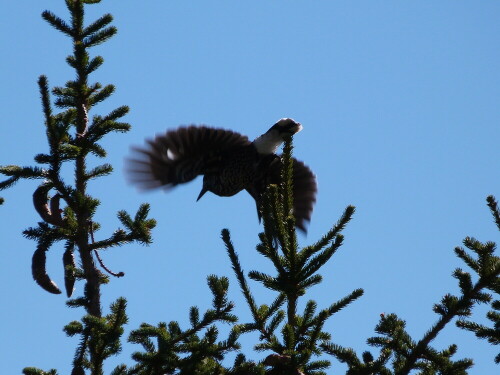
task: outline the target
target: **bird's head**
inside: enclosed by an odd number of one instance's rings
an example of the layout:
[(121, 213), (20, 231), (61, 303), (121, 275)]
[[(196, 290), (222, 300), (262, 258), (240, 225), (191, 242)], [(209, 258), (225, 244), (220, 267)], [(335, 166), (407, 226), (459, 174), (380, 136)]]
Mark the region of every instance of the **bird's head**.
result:
[(301, 131), (303, 126), (299, 123), (290, 118), (282, 118), (271, 127), (266, 133), (272, 133), (276, 134), (280, 136), (285, 140), (286, 138), (291, 136)]
[(260, 136), (255, 139), (254, 143), (259, 153), (264, 154), (275, 153), (277, 149), (284, 141), (288, 139), (295, 134), (302, 130), (302, 125), (290, 118), (282, 118), (271, 127), (267, 132)]

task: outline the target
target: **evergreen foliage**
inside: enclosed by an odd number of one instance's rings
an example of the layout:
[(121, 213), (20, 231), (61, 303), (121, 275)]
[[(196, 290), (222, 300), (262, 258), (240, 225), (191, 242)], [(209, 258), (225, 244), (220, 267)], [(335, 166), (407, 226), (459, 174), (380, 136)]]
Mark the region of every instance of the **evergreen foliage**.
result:
[[(65, 60), (76, 72), (75, 78), (67, 82), (65, 86), (49, 89), (48, 79), (42, 75), (38, 80), (45, 122), (45, 128), (49, 151), (35, 155), (35, 162), (41, 165), (22, 167), (13, 165), (0, 167), (0, 173), (9, 178), (0, 183), (0, 189), (8, 188), (21, 179), (31, 179), (42, 180), (33, 195), (33, 203), (42, 220), (34, 227), (28, 228), (23, 232), (24, 236), (37, 242), (32, 261), (32, 277), (42, 288), (51, 293), (60, 295), (61, 291), (46, 272), (46, 255), (55, 242), (64, 242), (63, 266), (67, 297), (72, 296), (74, 283), (79, 280), (85, 281), (84, 296), (67, 301), (70, 307), (83, 307), (87, 313), (80, 322), (73, 322), (66, 326), (65, 331), (69, 336), (80, 335), (80, 343), (77, 347), (73, 364), (73, 374), (83, 374), (86, 368), (93, 374), (102, 374), (103, 361), (120, 350), (120, 337), (127, 319), (125, 312), (125, 299), (119, 299), (112, 305), (110, 315), (101, 316), (100, 288), (109, 278), (95, 265), (94, 254), (106, 272), (107, 268), (101, 262), (98, 251), (131, 242), (151, 243), (151, 231), (156, 222), (148, 217), (149, 205), (142, 205), (133, 219), (125, 211), (120, 211), (118, 216), (125, 229), (119, 229), (106, 240), (94, 242), (94, 234), (100, 227), (94, 217), (100, 201), (87, 193), (88, 181), (110, 174), (113, 169), (108, 163), (89, 169), (87, 165), (89, 154), (102, 158), (107, 153), (97, 142), (108, 133), (129, 131), (130, 125), (118, 120), (128, 113), (128, 107), (122, 106), (103, 116), (96, 115), (91, 120), (88, 113), (95, 105), (109, 97), (114, 91), (114, 85), (89, 84), (89, 75), (104, 62), (100, 55), (91, 59), (88, 53), (89, 48), (104, 42), (116, 33), (116, 28), (108, 25), (112, 22), (112, 16), (107, 14), (85, 27), (84, 22), (84, 5), (100, 1), (65, 0), (70, 14), (70, 22), (65, 21), (49, 11), (42, 12), (42, 17), (52, 26), (70, 37), (73, 43), (73, 53)], [(74, 183), (68, 183), (60, 170), (65, 163), (74, 164)], [(33, 368), (25, 368), (24, 374), (55, 374), (55, 369), (47, 372)], [(55, 114), (51, 103), (50, 90), (55, 97), (54, 105), (64, 110)], [(75, 260), (75, 251), (79, 256), (79, 267)]]
[[(233, 323), (237, 322), (237, 317), (231, 313), (234, 304), (227, 300), (227, 294), (229, 283), (227, 278), (210, 275), (208, 279), (208, 284), (213, 296), (213, 308), (206, 311), (201, 319), (198, 307), (192, 307), (189, 314), (191, 326), (188, 330), (182, 330), (177, 322), (173, 321), (168, 324), (161, 322), (156, 326), (143, 323), (140, 328), (131, 332), (129, 342), (140, 344), (144, 347), (145, 352), (135, 352), (131, 357), (139, 363), (125, 373), (142, 375), (151, 374), (196, 374), (205, 375), (223, 372), (223, 368), (220, 362), (226, 353), (241, 348), (236, 341), (240, 333), (234, 326), (226, 340), (218, 342), (218, 330), (214, 323)], [(203, 336), (198, 335), (204, 330)]]
[(326, 235), (313, 245), (299, 250), (292, 207), (292, 144), (290, 139), (284, 145), (282, 182), (279, 186), (271, 185), (266, 192), (263, 208), (264, 232), (259, 235), (260, 241), (256, 248), (257, 252), (269, 259), (275, 269), (276, 275), (271, 275), (256, 271), (249, 271), (248, 277), (278, 294), (270, 305), (258, 305), (252, 294), (227, 229), (222, 230), (222, 236), (235, 273), (252, 315), (253, 322), (240, 324), (241, 333), (256, 331), (260, 334), (260, 342), (254, 346), (256, 351), (273, 351), (262, 363), (266, 368), (267, 374), (325, 374), (322, 370), (330, 367), (330, 361), (316, 358), (325, 352), (321, 345), (328, 345), (331, 335), (322, 330), (326, 320), (362, 295), (363, 289), (356, 289), (347, 296), (318, 312), (316, 301), (309, 300), (302, 314), (298, 312), (298, 300), (306, 294), (309, 288), (321, 282), (322, 276), (316, 272), (326, 264), (343, 242), (342, 230), (350, 220), (355, 210), (353, 206), (347, 207), (338, 222)]
[[(473, 359), (465, 359), (454, 361), (450, 359), (457, 352), (457, 346), (453, 344), (440, 352), (429, 345), (443, 329), (450, 322), (455, 318), (459, 318), (456, 323), (458, 327), (472, 331), (480, 338), (487, 339), (492, 345), (498, 345), (500, 341), (500, 317), (498, 313), (500, 306), (498, 299), (500, 292), (500, 257), (495, 255), (496, 245), (492, 242), (482, 243), (475, 239), (466, 236), (463, 242), (468, 249), (475, 254), (471, 254), (461, 247), (454, 248), (456, 255), (470, 268), (477, 274), (477, 279), (474, 283), (471, 274), (458, 268), (453, 273), (453, 277), (457, 279), (461, 295), (446, 294), (439, 303), (434, 305), (433, 311), (440, 316), (438, 320), (424, 335), (419, 341), (414, 341), (405, 330), (405, 322), (393, 314), (387, 316), (382, 315), (378, 324), (375, 329), (379, 336), (369, 338), (367, 341), (370, 346), (379, 347), (381, 351), (376, 361), (370, 352), (363, 353), (362, 361), (352, 349), (343, 348), (337, 345), (325, 345), (323, 348), (342, 362), (348, 363), (349, 369), (348, 374), (408, 374), (413, 370), (419, 370), (421, 374), (468, 374), (467, 370), (473, 366)], [(471, 316), (473, 307), (479, 303), (489, 304), (492, 309), (486, 317), (494, 323), (493, 329), (471, 321), (462, 320), (463, 318)], [(487, 201), (496, 223), (500, 231), (500, 213), (494, 197), (488, 196)], [(492, 302), (493, 296), (485, 290), (496, 293), (497, 299)], [(496, 364), (500, 362), (500, 353), (495, 359)], [(387, 365), (392, 358), (391, 369)]]
[[(210, 275), (207, 280), (212, 296), (212, 306), (201, 315), (194, 305), (189, 312), (190, 327), (182, 329), (177, 321), (161, 322), (155, 325), (144, 323), (129, 334), (128, 342), (142, 346), (131, 356), (136, 364), (116, 366), (111, 375), (187, 374), (200, 375), (216, 374), (239, 375), (321, 375), (331, 367), (331, 356), (348, 366), (347, 374), (467, 374), (474, 362), (470, 359), (452, 360), (458, 349), (453, 343), (442, 351), (429, 345), (445, 327), (457, 317), (456, 325), (495, 345), (500, 343), (500, 262), (494, 242), (483, 243), (468, 236), (463, 242), (465, 248), (457, 247), (454, 252), (473, 272), (456, 269), (452, 276), (458, 280), (458, 295), (447, 294), (432, 308), (439, 318), (420, 339), (413, 339), (405, 329), (405, 321), (394, 314), (382, 314), (375, 329), (376, 335), (367, 340), (368, 345), (379, 350), (377, 356), (366, 350), (361, 355), (332, 341), (332, 335), (324, 330), (325, 322), (364, 294), (360, 288), (320, 309), (315, 300), (304, 300), (310, 288), (321, 283), (322, 277), (319, 272), (331, 259), (343, 243), (342, 231), (352, 218), (356, 208), (348, 206), (330, 230), (314, 244), (299, 248), (293, 214), (292, 177), (292, 138), (284, 142), (282, 184), (269, 186), (265, 194), (262, 214), (264, 229), (258, 236), (257, 253), (268, 259), (274, 270), (270, 274), (258, 271), (244, 272), (228, 230), (222, 230), (221, 236), (243, 295), (251, 313), (251, 321), (240, 323), (233, 311), (235, 306), (228, 299), (229, 282), (227, 278)], [(107, 274), (119, 277), (125, 274), (111, 272), (99, 258), (99, 251), (134, 242), (149, 244), (155, 220), (148, 218), (149, 206), (143, 204), (133, 217), (123, 210), (117, 216), (123, 227), (102, 240), (93, 239), (100, 226), (94, 217), (100, 201), (86, 193), (88, 181), (111, 174), (113, 167), (107, 163), (91, 168), (87, 166), (89, 156), (104, 158), (107, 152), (98, 143), (107, 133), (128, 131), (131, 125), (119, 121), (129, 110), (124, 105), (103, 116), (95, 115), (90, 120), (88, 111), (114, 93), (114, 85), (88, 84), (89, 75), (103, 64), (103, 57), (89, 57), (88, 49), (106, 41), (116, 33), (111, 15), (107, 14), (84, 26), (84, 6), (101, 0), (65, 0), (71, 19), (66, 21), (49, 11), (43, 12), (42, 17), (53, 27), (73, 40), (73, 53), (65, 60), (76, 72), (76, 78), (50, 90), (46, 76), (38, 78), (49, 151), (35, 155), (36, 166), (1, 166), (0, 173), (8, 178), (0, 184), (0, 189), (7, 189), (21, 179), (41, 180), (33, 195), (33, 206), (42, 219), (36, 226), (26, 229), (22, 234), (37, 243), (31, 262), (34, 281), (51, 294), (63, 293), (46, 272), (45, 264), (48, 250), (58, 241), (64, 244), (63, 263), (66, 294), (71, 297), (75, 282), (84, 281), (84, 295), (67, 300), (68, 307), (84, 308), (86, 313), (80, 320), (71, 322), (64, 327), (65, 334), (79, 338), (73, 361), (72, 375), (102, 375), (105, 360), (121, 351), (123, 329), (127, 322), (126, 300), (122, 297), (111, 305), (109, 314), (102, 316), (100, 299), (101, 286), (109, 281)], [(239, 336), (251, 332), (259, 333), (254, 351), (266, 353), (264, 359), (254, 362), (240, 352)], [(267, 304), (257, 303), (247, 278), (275, 293), (274, 299)], [(491, 328), (471, 320), (473, 306), (481, 302), (492, 308), (487, 314)], [(491, 196), (486, 200), (500, 231), (500, 213), (496, 200)], [(70, 184), (60, 171), (65, 162), (74, 165), (74, 180)], [(56, 369), (45, 371), (27, 366), (22, 372), (26, 375), (57, 375)], [(219, 324), (228, 324), (231, 328), (225, 340), (219, 339)], [(233, 366), (227, 367), (227, 353), (237, 354)], [(54, 104), (63, 111), (54, 113), (49, 91), (55, 96)], [(494, 360), (500, 364), (500, 353)]]
[[(466, 264), (482, 277), (478, 282), (474, 288), (470, 288), (470, 278), (466, 276), (462, 276), (467, 284), (467, 290), (469, 291), (478, 287), (479, 282), (482, 281), (486, 289), (488, 289), (496, 295), (496, 299), (490, 303), (491, 309), (486, 315), (487, 319), (493, 323), (493, 327), (489, 327), (476, 323), (472, 321), (460, 320), (456, 323), (458, 327), (474, 332), (477, 337), (481, 339), (485, 339), (492, 345), (500, 345), (500, 300), (498, 297), (500, 294), (500, 281), (499, 277), (500, 263), (500, 257), (493, 255), (496, 248), (495, 243), (489, 242), (484, 244), (474, 239), (466, 238), (463, 244), (478, 255), (478, 260), (472, 259), (467, 255), (464, 249), (458, 247), (454, 250), (458, 256), (463, 259)], [(487, 202), (496, 224), (500, 231), (500, 212), (497, 202), (493, 196), (487, 196)], [(478, 297), (477, 302), (489, 303), (493, 296), (482, 292)], [(500, 364), (500, 352), (495, 358), (495, 363)]]

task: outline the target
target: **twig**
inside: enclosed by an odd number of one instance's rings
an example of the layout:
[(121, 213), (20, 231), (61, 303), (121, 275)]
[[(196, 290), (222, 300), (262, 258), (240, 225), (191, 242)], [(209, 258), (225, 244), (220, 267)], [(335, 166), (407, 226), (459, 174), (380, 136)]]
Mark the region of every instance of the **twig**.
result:
[[(95, 255), (101, 267), (108, 273), (113, 276), (118, 277), (122, 277), (126, 274), (124, 272), (120, 272), (116, 273), (112, 271), (108, 268), (106, 266), (103, 262), (98, 252), (98, 250), (94, 250)], [(94, 244), (95, 243), (93, 231), (93, 223), (90, 221), (89, 223), (90, 233), (92, 244)]]

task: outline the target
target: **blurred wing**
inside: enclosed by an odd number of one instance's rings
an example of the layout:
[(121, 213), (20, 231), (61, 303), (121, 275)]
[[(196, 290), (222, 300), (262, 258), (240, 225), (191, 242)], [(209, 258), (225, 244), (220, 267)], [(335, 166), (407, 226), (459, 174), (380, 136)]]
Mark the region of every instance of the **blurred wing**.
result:
[[(306, 223), (310, 222), (313, 209), (316, 199), (317, 187), (316, 178), (312, 171), (302, 162), (293, 158), (293, 209), (296, 222), (296, 227), (307, 233)], [(267, 176), (263, 179), (258, 180), (250, 187), (245, 190), (256, 200), (258, 217), (260, 222), (261, 214), (262, 195), (269, 184), (279, 184), (281, 180), (281, 159), (277, 158), (271, 162)]]
[(299, 161), (294, 158), (293, 169), (293, 196), (294, 200), (293, 207), (294, 213), (296, 220), (296, 226), (303, 231), (307, 232), (306, 227), (306, 223), (310, 222), (314, 204), (316, 201), (317, 185), (316, 178), (312, 171), (303, 162)]
[(229, 150), (251, 144), (246, 136), (229, 130), (212, 128), (204, 126), (189, 126), (167, 131), (164, 135), (158, 135), (152, 140), (146, 140), (147, 144), (143, 147), (133, 147), (133, 156), (126, 162), (126, 172), (130, 181), (141, 189), (168, 188), (191, 181), (199, 175), (204, 174), (206, 169), (212, 164), (217, 161), (221, 154)]

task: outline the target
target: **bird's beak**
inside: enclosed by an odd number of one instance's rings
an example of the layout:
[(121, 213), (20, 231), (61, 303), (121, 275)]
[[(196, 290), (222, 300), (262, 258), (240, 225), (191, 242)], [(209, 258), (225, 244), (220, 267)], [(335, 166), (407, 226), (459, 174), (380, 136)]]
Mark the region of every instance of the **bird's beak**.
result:
[(292, 120), (293, 121), (290, 125), (285, 131), (284, 129), (284, 136), (289, 139), (291, 137), (302, 130), (303, 128), (301, 124)]
[(196, 201), (199, 201), (204, 194), (208, 191), (205, 186), (203, 186), (198, 197)]
[(292, 127), (291, 132), (293, 132), (293, 134), (295, 134), (299, 132), (303, 129), (303, 126), (299, 123), (298, 122)]

